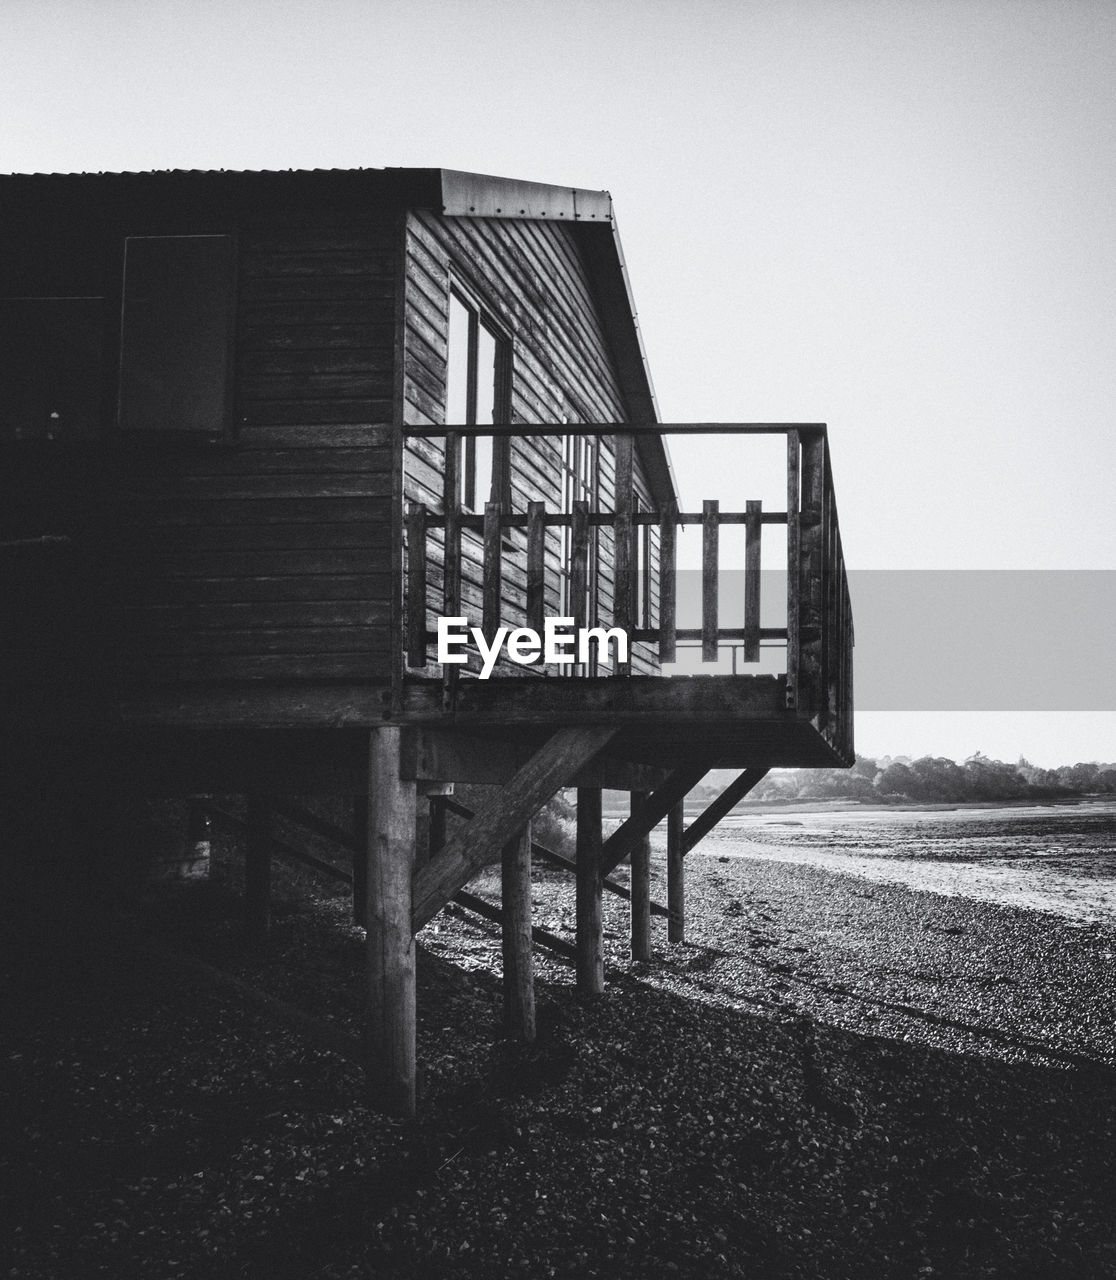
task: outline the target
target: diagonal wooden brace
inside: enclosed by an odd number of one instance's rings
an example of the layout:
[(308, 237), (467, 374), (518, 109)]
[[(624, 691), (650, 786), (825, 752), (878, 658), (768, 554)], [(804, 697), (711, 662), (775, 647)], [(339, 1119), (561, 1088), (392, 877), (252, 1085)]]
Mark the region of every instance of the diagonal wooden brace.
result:
[(766, 776), (768, 769), (764, 767), (745, 769), (686, 829), (682, 838), (681, 852), (684, 856), (711, 831), (735, 806), (746, 795)]
[(601, 850), (600, 868), (602, 877), (610, 874), (628, 854), (637, 841), (652, 830), (666, 815), (670, 809), (688, 793), (705, 776), (711, 765), (698, 765), (675, 770), (647, 799), (604, 843)]
[[(543, 858), (572, 873), (576, 873), (576, 861), (536, 841), (532, 841), (531, 848), (534, 855)], [(603, 889), (627, 900), (632, 897), (629, 888), (605, 876), (602, 882)], [(446, 799), (444, 803), (445, 808), (463, 818), (469, 819), (475, 816), (475, 811), (457, 801)], [(652, 900), (650, 904), (651, 913), (665, 917), (668, 913), (667, 908), (660, 903)]]
[(556, 732), (474, 818), (465, 824), (415, 875), (413, 891), (413, 931), (418, 932), (482, 867), (492, 860), (493, 854), (517, 834), (543, 805), (615, 737), (619, 729), (603, 726), (567, 727)]

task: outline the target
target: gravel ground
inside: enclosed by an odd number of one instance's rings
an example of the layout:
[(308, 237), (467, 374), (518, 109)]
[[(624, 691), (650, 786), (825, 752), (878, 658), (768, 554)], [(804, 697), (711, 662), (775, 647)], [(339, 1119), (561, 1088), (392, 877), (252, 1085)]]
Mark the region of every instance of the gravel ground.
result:
[[(652, 964), (626, 958), (627, 904), (606, 897), (608, 994), (592, 1001), (577, 994), (569, 965), (539, 956), (540, 1046), (528, 1055), (499, 1042), (499, 941), (495, 930), (448, 911), (423, 933), (420, 966), (421, 1117), (413, 1123), (388, 1122), (364, 1106), (360, 1071), (255, 1011), (233, 992), (205, 985), (136, 951), (127, 921), (111, 929), (79, 915), (46, 930), (24, 911), (6, 932), (6, 1013), (0, 1152), (8, 1276), (31, 1277), (572, 1277), (1102, 1277), (1116, 1274), (1112, 929), (778, 862), (694, 855), (688, 862), (688, 944), (670, 948), (660, 919)], [(252, 953), (237, 938), (235, 864), (221, 860), (211, 885), (161, 893), (143, 907), (144, 928), (356, 1033), (359, 1029), (361, 941), (340, 898), (297, 876), (282, 879), (272, 944)], [(573, 887), (569, 878), (536, 875), (536, 922), (572, 937)], [(661, 862), (655, 860), (656, 895), (665, 894)], [(492, 896), (495, 876), (473, 887)]]

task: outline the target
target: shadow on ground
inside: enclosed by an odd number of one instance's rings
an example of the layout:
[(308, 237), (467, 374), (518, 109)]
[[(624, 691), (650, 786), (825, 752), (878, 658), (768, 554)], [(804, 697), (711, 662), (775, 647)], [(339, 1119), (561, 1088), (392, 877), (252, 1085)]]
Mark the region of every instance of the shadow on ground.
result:
[[(42, 893), (14, 894), (4, 934), (5, 1041), (0, 1153), (0, 1189), (9, 1216), (7, 1274), (20, 1277), (482, 1277), (521, 1276), (700, 1277), (1100, 1277), (1116, 1271), (1114, 1074), (1080, 1061), (1059, 1067), (1010, 1064), (837, 1029), (804, 1018), (722, 1008), (651, 988), (628, 972), (601, 999), (586, 1002), (557, 972), (539, 985), (540, 1045), (524, 1054), (498, 1042), (499, 977), (485, 966), (463, 971), (470, 926), (455, 924), (420, 964), (422, 1116), (412, 1125), (387, 1121), (366, 1107), (360, 1071), (245, 1007), (236, 994), (200, 985), (134, 949), (132, 927), (79, 905), (45, 916)], [(261, 982), (345, 1023), (359, 1007), (359, 942), (321, 902), (279, 914), (274, 943), (254, 961)], [(218, 887), (177, 906), (180, 936), (230, 955), (231, 901)]]

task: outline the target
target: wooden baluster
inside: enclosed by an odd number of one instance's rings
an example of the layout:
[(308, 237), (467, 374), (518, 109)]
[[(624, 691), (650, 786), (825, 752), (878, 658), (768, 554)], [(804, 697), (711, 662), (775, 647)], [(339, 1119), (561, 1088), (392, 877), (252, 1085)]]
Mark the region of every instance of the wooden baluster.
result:
[(544, 625), (545, 591), (545, 503), (531, 501), (528, 505), (526, 607), (526, 625), (541, 634)]
[(573, 503), (572, 518), (570, 581), (570, 592), (575, 630), (585, 628), (587, 606), (586, 602), (587, 588), (589, 538), (589, 514), (588, 501), (578, 499)]
[(757, 500), (747, 500), (746, 505), (745, 571), (745, 630), (743, 656), (745, 662), (751, 663), (760, 661), (760, 614), (762, 503)]
[(409, 503), (407, 518), (408, 571), (407, 576), (407, 665), (411, 667), (424, 667), (426, 663), (426, 610), (427, 606), (426, 507), (421, 503)]
[(718, 657), (718, 644), (719, 504), (717, 500), (705, 500), (703, 504), (703, 558), (702, 581), (702, 661), (715, 662)]
[(661, 514), (660, 525), (659, 602), (659, 664), (676, 662), (676, 610), (677, 588), (676, 541), (677, 511), (673, 503)]
[(485, 505), (483, 535), (483, 554), (482, 597), (483, 601), (482, 626), (486, 639), (492, 640), (500, 623), (502, 579), (501, 567), (502, 543), (500, 520), (501, 504), (489, 502)]
[[(634, 500), (633, 455), (634, 438), (631, 434), (623, 433), (616, 436), (615, 513), (615, 572), (613, 613), (614, 625), (624, 630), (630, 636), (635, 624), (635, 567), (637, 562), (633, 555), (633, 514)], [(616, 675), (631, 675), (631, 661), (616, 664)]]

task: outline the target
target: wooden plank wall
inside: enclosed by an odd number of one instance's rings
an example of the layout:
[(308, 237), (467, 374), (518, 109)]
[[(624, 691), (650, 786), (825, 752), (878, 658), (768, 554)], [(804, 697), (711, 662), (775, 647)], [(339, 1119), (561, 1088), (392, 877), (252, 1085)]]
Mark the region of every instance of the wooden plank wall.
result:
[[(511, 421), (525, 423), (627, 420), (627, 409), (593, 298), (590, 278), (571, 225), (481, 218), (451, 218), (420, 212), (409, 215), (406, 241), (403, 412), (408, 425), (444, 424), (449, 287), (454, 278), (512, 339)], [(529, 501), (544, 501), (550, 511), (561, 511), (562, 439), (525, 436), (513, 441), (510, 470), (512, 510), (525, 513)], [(408, 501), (420, 501), (441, 513), (444, 456), (442, 441), (412, 440), (405, 453), (405, 493)], [(517, 530), (506, 536), (503, 557), (502, 619), (511, 626), (526, 621), (526, 534)], [(462, 610), (479, 626), (482, 608), (481, 537), (464, 533)], [(601, 620), (612, 619), (614, 536), (611, 530), (600, 530), (597, 584)], [(549, 530), (547, 537), (545, 613), (560, 612), (561, 531)], [(442, 606), (441, 535), (430, 536), (428, 624), (432, 630)], [(615, 461), (610, 440), (601, 451), (600, 502), (603, 509), (615, 509)], [(649, 646), (637, 646), (633, 669), (646, 672), (655, 669)], [(637, 458), (636, 489), (644, 508), (650, 507), (649, 489)], [(506, 665), (500, 674), (527, 674), (541, 669)], [(650, 576), (657, 596), (657, 573)]]
[(114, 632), (118, 678), (123, 682), (385, 678), (387, 673), (390, 593), (391, 433), (394, 351), (394, 251), (399, 224), (386, 220), (354, 227), (278, 228), (246, 232), (240, 238), (236, 378), (239, 437), (236, 448), (124, 454), (113, 486), (110, 557), (116, 565)]

